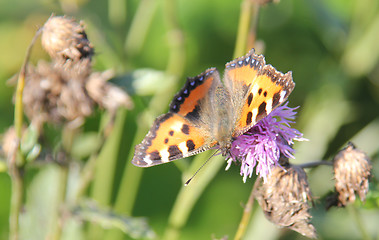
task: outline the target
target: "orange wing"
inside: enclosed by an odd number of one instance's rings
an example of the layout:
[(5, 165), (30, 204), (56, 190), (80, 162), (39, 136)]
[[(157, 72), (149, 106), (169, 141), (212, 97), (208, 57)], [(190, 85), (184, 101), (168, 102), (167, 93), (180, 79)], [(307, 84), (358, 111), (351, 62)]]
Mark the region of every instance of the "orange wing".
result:
[(256, 55), (253, 48), (248, 54), (244, 56), (226, 64), (226, 68), (224, 81), (227, 88), (230, 91), (235, 111), (235, 127), (233, 137), (239, 136), (248, 130), (260, 120), (269, 114), (274, 109), (285, 101), (294, 88), (295, 84), (292, 80), (292, 73), (290, 72), (283, 74), (270, 65), (266, 65), (263, 55)]
[(221, 84), (217, 70), (212, 68), (194, 78), (189, 78), (184, 86), (174, 98), (170, 105), (170, 112), (157, 118), (149, 132), (144, 139), (141, 144), (137, 145), (135, 149), (135, 154), (132, 161), (133, 164), (140, 167), (148, 167), (164, 163), (196, 154), (209, 149), (217, 143), (210, 135), (208, 126), (201, 119), (201, 112), (205, 109), (209, 109), (209, 94), (218, 84)]

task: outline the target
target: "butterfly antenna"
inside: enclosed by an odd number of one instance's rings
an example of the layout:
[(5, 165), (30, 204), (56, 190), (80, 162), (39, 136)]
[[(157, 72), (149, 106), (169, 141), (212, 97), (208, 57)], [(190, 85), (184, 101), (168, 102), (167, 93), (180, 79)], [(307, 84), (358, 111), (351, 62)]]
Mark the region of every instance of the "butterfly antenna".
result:
[(187, 180), (184, 185), (187, 186), (190, 182), (197, 174), (209, 161), (213, 156), (221, 150), (219, 149), (218, 149), (205, 161), (199, 168), (192, 176), (192, 177)]

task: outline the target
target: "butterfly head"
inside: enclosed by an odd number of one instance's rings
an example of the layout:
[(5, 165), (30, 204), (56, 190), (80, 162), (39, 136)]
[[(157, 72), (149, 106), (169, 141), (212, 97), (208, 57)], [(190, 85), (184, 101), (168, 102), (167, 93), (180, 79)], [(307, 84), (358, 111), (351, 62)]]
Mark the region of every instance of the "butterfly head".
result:
[(229, 155), (230, 150), (232, 146), (232, 141), (228, 140), (228, 141), (219, 142), (219, 149), (221, 152), (222, 156), (224, 156), (224, 157), (228, 155)]

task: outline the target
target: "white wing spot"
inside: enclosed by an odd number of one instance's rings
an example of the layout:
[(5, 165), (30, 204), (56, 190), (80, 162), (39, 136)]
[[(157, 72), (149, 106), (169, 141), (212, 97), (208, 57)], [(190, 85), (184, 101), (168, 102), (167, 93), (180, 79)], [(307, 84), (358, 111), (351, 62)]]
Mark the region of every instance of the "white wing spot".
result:
[(266, 111), (268, 115), (272, 110), (273, 99), (269, 99), (267, 102), (266, 107)]
[(166, 150), (162, 150), (158, 153), (160, 153), (162, 162), (166, 163), (169, 162), (169, 152)]
[(151, 160), (149, 156), (147, 156), (142, 160), (145, 160), (143, 161), (147, 163), (147, 165), (152, 165), (153, 161)]
[(183, 142), (179, 144), (178, 147), (181, 152), (182, 152), (183, 156), (187, 154), (188, 152), (188, 148), (186, 144), (186, 142)]
[(256, 118), (258, 113), (258, 109), (256, 108), (254, 108), (252, 112), (252, 121), (254, 125), (256, 122)]
[(284, 99), (284, 98), (287, 93), (286, 91), (282, 91), (280, 94), (280, 97), (279, 102), (282, 103)]
[(254, 85), (251, 92), (252, 92), (255, 97), (256, 95), (257, 94), (259, 89), (259, 85), (258, 84), (254, 84)]
[(171, 127), (174, 131), (175, 132), (181, 132), (181, 129), (183, 125), (183, 123), (179, 121), (176, 121)]

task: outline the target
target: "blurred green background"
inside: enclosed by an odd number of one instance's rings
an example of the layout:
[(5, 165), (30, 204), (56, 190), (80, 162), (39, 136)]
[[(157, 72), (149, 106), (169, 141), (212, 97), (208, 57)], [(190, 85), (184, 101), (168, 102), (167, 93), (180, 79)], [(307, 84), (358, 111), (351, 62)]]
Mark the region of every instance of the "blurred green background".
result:
[[(233, 59), (241, 5), (241, 1), (193, 0), (60, 0), (2, 0), (0, 4), (0, 132), (4, 132), (13, 122), (12, 96), (14, 89), (6, 82), (19, 71), (28, 46), (36, 31), (52, 13), (59, 15), (67, 14), (85, 22), (87, 35), (95, 48), (94, 69), (98, 71), (114, 69), (119, 77), (113, 81), (120, 84), (132, 95), (136, 106), (131, 112), (119, 111), (114, 131), (100, 155), (98, 169), (86, 197), (95, 200), (104, 207), (123, 206), (120, 191), (136, 193), (136, 198), (126, 203), (131, 209), (122, 209), (121, 213), (145, 217), (158, 236), (163, 236), (171, 210), (184, 180), (181, 170), (187, 168), (192, 159), (182, 160), (177, 165), (172, 163), (141, 170), (131, 166), (126, 170), (133, 154), (134, 144), (140, 142), (154, 118), (167, 111), (169, 102), (188, 76), (195, 76), (210, 67), (216, 67), (222, 72), (225, 63)], [(365, 232), (369, 237), (378, 239), (379, 205), (378, 183), (375, 178), (378, 174), (379, 132), (379, 0), (312, 0), (305, 1), (283, 0), (276, 4), (268, 4), (260, 9), (257, 33), (257, 51), (265, 55), (266, 61), (282, 72), (292, 71), (296, 87), (289, 99), (291, 107), (300, 106), (296, 126), (310, 142), (295, 143), (296, 164), (332, 158), (348, 141), (352, 141), (372, 158), (374, 175), (366, 205), (357, 203), (353, 209), (332, 209), (326, 213), (324, 209), (324, 197), (333, 187), (332, 169), (324, 166), (309, 171), (309, 180), (312, 191), (316, 198), (312, 221), (322, 239), (362, 239)], [(239, 174), (239, 166), (233, 166), (227, 173), (221, 169), (200, 196), (191, 212), (187, 223), (182, 230), (180, 239), (208, 239), (234, 236), (243, 212), (242, 204), (246, 202), (254, 181), (250, 179), (244, 184)], [(43, 190), (54, 190), (54, 166), (42, 168), (33, 168), (26, 174), (26, 188), (38, 195), (26, 193), (27, 202), (33, 206), (31, 198), (40, 203), (40, 213), (45, 211), (43, 198), (49, 198)], [(248, 229), (246, 239), (303, 239), (295, 232), (278, 228), (266, 220), (258, 207)], [(8, 174), (3, 171), (0, 175), (0, 239), (7, 239), (11, 183)], [(83, 230), (66, 231), (62, 236), (68, 239), (104, 239), (117, 234), (88, 223)], [(97, 132), (103, 115), (101, 109), (85, 122), (83, 134)], [(33, 50), (31, 62), (35, 64), (39, 59), (49, 59), (38, 43)], [(133, 188), (133, 176), (123, 185), (125, 174), (132, 172), (143, 175)], [(25, 239), (40, 239), (34, 228), (24, 233)], [(147, 121), (146, 127), (138, 128), (142, 114)], [(20, 220), (26, 226), (33, 226), (26, 217)], [(196, 187), (199, 174), (188, 188)], [(79, 147), (79, 155), (86, 150)]]

